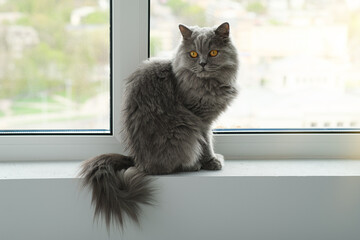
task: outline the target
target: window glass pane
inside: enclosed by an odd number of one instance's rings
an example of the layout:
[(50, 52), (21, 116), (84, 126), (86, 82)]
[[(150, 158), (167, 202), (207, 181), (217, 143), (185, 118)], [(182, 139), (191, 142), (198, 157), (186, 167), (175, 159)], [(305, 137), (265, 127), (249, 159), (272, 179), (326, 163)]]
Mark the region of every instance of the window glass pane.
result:
[(71, 130), (78, 131), (82, 130), (106, 132), (110, 132), (110, 0), (0, 0), (0, 132), (32, 130)]
[(356, 0), (323, 0), (319, 1), (303, 0), (151, 0), (151, 56), (169, 57), (179, 42), (180, 36), (177, 25), (181, 23), (189, 25), (212, 26), (227, 21), (230, 25), (233, 40), (238, 49), (241, 63), (239, 75), (240, 94), (229, 109), (213, 127), (218, 128), (311, 128), (360, 128), (360, 2)]

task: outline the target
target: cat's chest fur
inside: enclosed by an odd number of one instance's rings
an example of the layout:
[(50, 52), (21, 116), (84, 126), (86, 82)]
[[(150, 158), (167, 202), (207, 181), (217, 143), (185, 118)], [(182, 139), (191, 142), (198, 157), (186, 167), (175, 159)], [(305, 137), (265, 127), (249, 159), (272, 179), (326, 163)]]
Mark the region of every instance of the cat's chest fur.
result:
[(206, 122), (211, 122), (220, 115), (221, 111), (222, 113), (230, 103), (232, 99), (236, 96), (237, 92), (236, 88), (231, 84), (222, 83), (216, 79), (212, 78), (201, 78), (193, 77), (179, 83), (180, 95), (180, 100), (184, 105), (188, 109), (196, 115)]

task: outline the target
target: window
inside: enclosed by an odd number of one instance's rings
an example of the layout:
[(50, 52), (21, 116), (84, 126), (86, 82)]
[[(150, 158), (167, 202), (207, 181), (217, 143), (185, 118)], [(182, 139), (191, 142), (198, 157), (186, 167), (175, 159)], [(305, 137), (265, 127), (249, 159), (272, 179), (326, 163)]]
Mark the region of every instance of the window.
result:
[[(124, 150), (122, 146), (119, 126), (120, 122), (120, 106), (122, 91), (122, 80), (128, 76), (139, 64), (143, 60), (147, 58), (147, 25), (141, 24), (147, 21), (148, 6), (146, 1), (121, 1), (112, 1), (112, 11), (108, 10), (111, 17), (112, 39), (113, 45), (112, 52), (108, 53), (112, 58), (112, 66), (113, 66), (111, 90), (112, 96), (112, 107), (113, 113), (110, 120), (109, 127), (113, 129), (112, 133), (106, 134), (95, 135), (88, 132), (74, 132), (71, 134), (65, 134), (57, 135), (49, 132), (45, 135), (23, 134), (19, 135), (15, 134), (0, 134), (0, 161), (25, 160), (82, 160), (98, 154), (110, 152), (123, 152)], [(63, 2), (75, 2), (78, 4), (93, 2), (97, 4), (105, 1), (73, 1), (69, 0)], [(102, 17), (102, 14), (95, 14), (89, 21)], [(0, 1), (0, 3), (12, 2), (15, 1)], [(109, 37), (106, 33), (103, 37), (107, 38)], [(17, 1), (23, 3), (27, 1)], [(88, 30), (92, 32), (92, 27)], [(111, 51), (110, 48), (105, 51)], [(110, 108), (108, 105), (104, 108)]]
[(0, 1), (0, 133), (8, 134), (77, 133), (100, 133), (105, 134), (111, 132), (111, 103), (110, 99), (111, 79), (110, 4), (109, 0), (96, 0), (80, 1), (70, 0), (64, 1), (27, 0), (23, 1)]
[[(149, 1), (137, 0), (117, 0), (112, 2), (112, 30), (113, 34), (112, 63), (113, 67), (112, 80), (112, 108), (113, 112), (112, 121), (113, 133), (108, 135), (81, 135), (77, 134), (69, 135), (0, 135), (0, 160), (81, 160), (101, 153), (118, 152), (123, 152), (119, 125), (121, 117), (120, 106), (124, 79), (132, 73), (140, 63), (148, 57), (148, 39), (149, 21), (150, 5), (154, 0)], [(312, 128), (311, 133), (295, 132), (290, 129), (282, 129), (270, 132), (260, 128), (243, 129), (241, 133), (237, 132), (221, 131), (215, 135), (216, 151), (225, 155), (226, 159), (278, 159), (301, 158), (360, 158), (360, 135), (352, 129), (358, 126), (358, 119), (346, 116), (332, 120), (312, 118), (306, 119), (306, 129)], [(280, 77), (280, 85), (291, 86), (295, 84), (303, 84), (307, 81), (312, 81), (308, 76), (295, 76), (283, 73)], [(329, 129), (325, 132), (320, 129), (326, 121), (334, 124), (338, 121), (344, 122), (344, 127), (352, 127), (349, 131), (345, 133)], [(270, 80), (261, 75), (260, 85), (266, 86)], [(177, 24), (168, 27), (177, 32)], [(256, 11), (264, 11), (255, 4), (250, 8), (261, 9)], [(154, 39), (149, 43), (154, 45)], [(227, 1), (220, 1), (221, 5)], [(163, 14), (169, 11), (164, 9)], [(178, 37), (173, 40), (178, 42)], [(267, 59), (263, 59), (264, 65)], [(230, 11), (228, 17), (232, 16)]]
[(309, 128), (357, 131), (360, 129), (345, 129), (356, 125), (336, 125), (335, 122), (342, 118), (360, 119), (360, 81), (360, 57), (359, 53), (360, 37), (360, 4), (356, 1), (269, 0), (210, 0), (206, 1), (182, 0), (151, 0), (151, 31), (150, 36), (151, 56), (169, 57), (180, 41), (180, 36), (177, 26), (180, 22), (188, 25), (213, 26), (225, 21), (229, 22), (234, 43), (238, 50), (241, 65), (239, 75), (240, 94), (227, 111), (213, 127), (220, 129), (236, 129), (241, 130), (262, 129), (266, 130), (277, 129), (291, 129), (301, 131)]
[[(151, 56), (170, 56), (172, 51), (179, 42), (178, 23), (183, 23), (189, 25), (212, 26), (226, 21), (230, 23), (232, 35), (239, 52), (241, 64), (239, 75), (241, 89), (239, 97), (225, 114), (219, 120), (215, 126), (216, 149), (233, 159), (260, 158), (359, 158), (360, 152), (357, 147), (360, 143), (359, 132), (356, 123), (360, 117), (360, 90), (359, 50), (360, 38), (360, 4), (356, 1), (324, 1), (296, 0), (228, 0), (224, 1), (214, 0), (205, 1), (181, 0), (151, 0), (151, 28), (150, 36)], [(349, 123), (335, 125), (335, 121), (345, 121)]]

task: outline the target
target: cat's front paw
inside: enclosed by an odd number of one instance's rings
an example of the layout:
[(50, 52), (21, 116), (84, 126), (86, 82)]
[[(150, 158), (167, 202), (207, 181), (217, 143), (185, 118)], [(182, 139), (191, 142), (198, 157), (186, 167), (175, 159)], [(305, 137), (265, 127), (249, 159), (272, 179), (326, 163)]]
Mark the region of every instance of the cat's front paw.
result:
[(207, 161), (206, 162), (202, 162), (202, 169), (207, 170), (221, 170), (223, 165), (224, 165), (224, 158), (223, 156), (219, 154), (215, 154), (215, 157), (213, 157)]

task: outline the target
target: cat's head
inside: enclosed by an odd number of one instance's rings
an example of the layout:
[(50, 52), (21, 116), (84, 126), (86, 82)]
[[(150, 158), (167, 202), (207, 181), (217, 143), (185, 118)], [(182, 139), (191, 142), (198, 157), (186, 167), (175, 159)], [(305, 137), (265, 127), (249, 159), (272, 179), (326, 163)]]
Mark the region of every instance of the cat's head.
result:
[(229, 35), (230, 29), (229, 23), (226, 22), (217, 27), (211, 28), (207, 27), (201, 28), (196, 26), (194, 27), (190, 27), (180, 24), (179, 28), (182, 35), (182, 40), (176, 54), (174, 64), (175, 71), (180, 71), (185, 70), (191, 72), (200, 78), (218, 77), (221, 76), (224, 71), (234, 71), (236, 72), (238, 65), (237, 53), (235, 48), (231, 42)]

